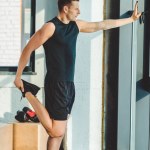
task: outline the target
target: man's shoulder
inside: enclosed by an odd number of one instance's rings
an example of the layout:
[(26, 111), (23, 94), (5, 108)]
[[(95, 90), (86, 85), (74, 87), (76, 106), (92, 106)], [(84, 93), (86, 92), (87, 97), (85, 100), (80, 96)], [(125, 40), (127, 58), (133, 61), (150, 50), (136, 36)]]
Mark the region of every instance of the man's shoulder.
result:
[(55, 29), (55, 25), (51, 22), (46, 22), (41, 28), (41, 30), (40, 28), (41, 33), (45, 33), (45, 35), (48, 34), (52, 35), (54, 33)]
[(54, 29), (55, 28), (55, 24), (54, 21), (56, 17), (53, 18), (45, 22), (43, 26), (50, 29)]

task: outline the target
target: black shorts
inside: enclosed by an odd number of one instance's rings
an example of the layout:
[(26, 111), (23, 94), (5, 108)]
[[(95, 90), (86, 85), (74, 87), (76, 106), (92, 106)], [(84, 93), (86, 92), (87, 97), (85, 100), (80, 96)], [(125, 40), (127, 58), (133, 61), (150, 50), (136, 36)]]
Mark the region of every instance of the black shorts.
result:
[(74, 82), (70, 81), (56, 81), (54, 82), (50, 81), (52, 82), (48, 81), (50, 82), (45, 82), (45, 87), (44, 85), (45, 93), (45, 106), (51, 118), (53, 118), (55, 120), (67, 120), (68, 114), (72, 113), (71, 112), (75, 97), (75, 89)]

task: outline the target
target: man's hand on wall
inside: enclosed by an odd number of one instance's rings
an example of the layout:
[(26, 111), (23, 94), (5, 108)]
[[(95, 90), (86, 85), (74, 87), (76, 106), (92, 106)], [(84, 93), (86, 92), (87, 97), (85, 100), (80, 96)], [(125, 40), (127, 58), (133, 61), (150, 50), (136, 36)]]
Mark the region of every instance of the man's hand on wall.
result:
[(138, 9), (138, 0), (135, 5), (135, 6), (132, 16), (131, 17), (135, 22), (138, 18), (139, 20), (139, 16), (140, 17), (142, 13), (140, 12), (139, 14)]

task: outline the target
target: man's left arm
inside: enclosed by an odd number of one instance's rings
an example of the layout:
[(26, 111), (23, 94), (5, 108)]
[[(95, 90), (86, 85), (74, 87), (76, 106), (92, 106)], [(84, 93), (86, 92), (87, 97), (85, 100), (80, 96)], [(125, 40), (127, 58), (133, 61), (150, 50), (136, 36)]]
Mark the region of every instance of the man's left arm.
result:
[(107, 30), (112, 28), (116, 28), (122, 26), (133, 22), (137, 20), (141, 15), (141, 13), (138, 13), (138, 1), (135, 5), (135, 8), (133, 13), (131, 17), (122, 19), (110, 19), (99, 22), (88, 22), (80, 20), (77, 20), (76, 22), (78, 26), (80, 32), (90, 33), (91, 32), (95, 32), (101, 30)]

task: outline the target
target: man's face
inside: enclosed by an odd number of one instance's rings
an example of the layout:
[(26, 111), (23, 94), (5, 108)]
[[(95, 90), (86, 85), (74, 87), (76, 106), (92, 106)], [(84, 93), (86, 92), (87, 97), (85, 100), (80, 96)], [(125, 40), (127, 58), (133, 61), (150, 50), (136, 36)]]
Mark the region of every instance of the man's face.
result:
[(70, 5), (66, 6), (68, 7), (68, 10), (66, 14), (67, 18), (72, 21), (75, 21), (77, 17), (80, 13), (79, 5), (79, 1), (72, 1)]

